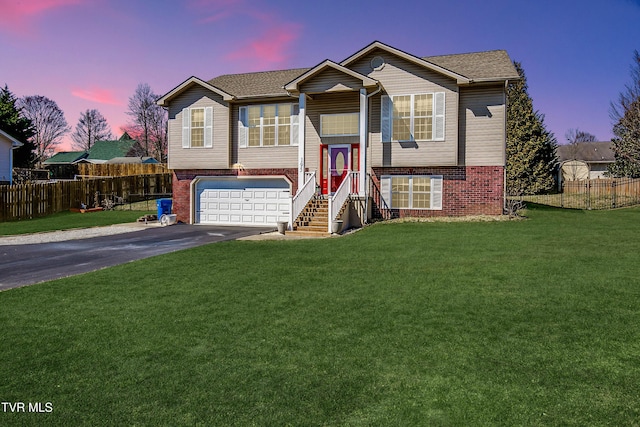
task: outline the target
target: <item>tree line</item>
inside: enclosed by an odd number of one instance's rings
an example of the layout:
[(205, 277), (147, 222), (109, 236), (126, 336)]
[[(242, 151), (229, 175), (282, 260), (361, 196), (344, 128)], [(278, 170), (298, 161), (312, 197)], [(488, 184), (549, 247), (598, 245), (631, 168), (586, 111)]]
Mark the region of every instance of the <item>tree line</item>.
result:
[[(44, 96), (36, 95), (17, 98), (6, 85), (0, 89), (0, 128), (23, 143), (25, 145), (14, 150), (14, 167), (31, 168), (38, 166), (54, 153), (55, 147), (61, 143), (63, 137), (71, 132), (72, 148), (79, 151), (89, 150), (97, 141), (115, 139), (111, 128), (103, 115), (96, 109), (89, 109), (82, 111), (74, 130), (69, 126), (62, 111), (56, 102)], [(140, 83), (129, 100), (127, 114), (132, 120), (121, 129), (140, 143), (138, 155), (153, 157), (162, 162), (166, 162), (168, 140), (167, 135), (167, 112), (154, 101), (159, 98), (146, 83)]]

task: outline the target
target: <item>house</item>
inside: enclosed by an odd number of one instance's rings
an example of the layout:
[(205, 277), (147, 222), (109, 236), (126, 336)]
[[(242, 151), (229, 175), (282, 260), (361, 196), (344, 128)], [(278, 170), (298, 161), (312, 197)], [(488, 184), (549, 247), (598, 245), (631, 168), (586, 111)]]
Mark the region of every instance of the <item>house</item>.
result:
[(559, 179), (562, 181), (568, 181), (592, 179), (603, 178), (608, 169), (608, 165), (614, 163), (615, 159), (611, 141), (604, 142), (582, 142), (574, 144), (564, 145), (558, 146), (556, 154), (559, 162)]
[(156, 158), (145, 156), (141, 157), (115, 157), (107, 161), (106, 160), (106, 164), (159, 164)]
[(12, 184), (13, 158), (13, 149), (17, 148), (23, 145), (22, 143), (7, 133), (0, 129), (0, 184)]
[(135, 140), (131, 139), (127, 133), (125, 132), (119, 140), (104, 140), (96, 141), (88, 151), (88, 156), (78, 160), (77, 163), (90, 163), (99, 164), (106, 163), (114, 158), (127, 157), (137, 157), (141, 151), (140, 144)]
[(104, 140), (96, 141), (88, 151), (78, 151), (58, 152), (50, 158), (43, 162), (44, 167), (50, 170), (54, 178), (72, 178), (79, 173), (78, 164), (83, 163), (101, 164), (110, 163), (158, 163), (154, 159), (147, 157), (137, 157), (141, 150), (140, 145), (136, 140), (132, 140), (126, 132), (117, 140)]
[[(374, 212), (405, 216), (440, 216), (502, 213), (504, 202), (506, 84), (519, 77), (508, 54), (503, 50), (422, 58), (376, 41), (338, 63), (328, 59), (313, 67), (220, 76), (208, 81), (190, 77), (156, 101), (169, 113), (169, 168), (173, 170), (173, 208), (179, 220), (189, 223), (271, 225), (283, 220), (299, 230), (313, 222), (329, 230), (328, 218), (351, 222), (364, 221)], [(314, 212), (323, 212), (323, 216), (314, 219)]]
[(69, 151), (67, 152), (58, 152), (48, 159), (43, 162), (43, 167), (49, 170), (51, 177), (61, 179), (69, 179), (78, 174), (78, 169), (77, 162), (87, 156), (89, 152), (83, 151)]

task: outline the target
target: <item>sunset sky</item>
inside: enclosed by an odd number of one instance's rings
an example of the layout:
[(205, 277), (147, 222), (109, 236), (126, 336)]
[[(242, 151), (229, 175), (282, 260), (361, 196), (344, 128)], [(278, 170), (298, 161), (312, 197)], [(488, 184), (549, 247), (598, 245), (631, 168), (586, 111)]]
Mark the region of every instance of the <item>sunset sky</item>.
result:
[[(426, 56), (500, 49), (507, 50), (512, 59), (523, 63), (535, 108), (545, 115), (545, 123), (562, 144), (567, 129), (576, 128), (595, 134), (600, 140), (610, 140), (612, 124), (608, 113), (610, 104), (629, 81), (634, 48), (640, 50), (640, 0), (576, 0), (522, 1), (514, 0), (454, 1), (408, 0), (403, 2), (336, 0), (306, 1), (262, 0), (0, 0), (0, 85), (7, 85), (16, 96), (43, 95), (57, 102), (70, 126), (75, 127), (82, 111), (95, 108), (105, 116), (117, 137), (129, 119), (126, 115), (128, 100), (139, 83), (148, 83), (157, 95), (164, 94), (192, 75), (207, 80), (221, 74), (315, 66), (326, 58), (340, 62), (375, 39), (417, 56)], [(68, 136), (58, 149), (71, 149)]]

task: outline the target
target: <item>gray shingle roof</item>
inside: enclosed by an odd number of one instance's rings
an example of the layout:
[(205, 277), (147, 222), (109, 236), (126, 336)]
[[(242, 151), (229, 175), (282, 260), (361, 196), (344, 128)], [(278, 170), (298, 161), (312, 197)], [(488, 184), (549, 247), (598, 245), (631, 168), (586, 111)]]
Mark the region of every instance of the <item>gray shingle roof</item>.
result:
[(427, 61), (442, 67), (473, 80), (496, 79), (516, 79), (520, 77), (506, 51), (502, 50), (491, 51), (470, 53), (427, 57), (421, 58)]
[(230, 74), (220, 76), (208, 81), (208, 83), (230, 94), (240, 98), (254, 96), (287, 96), (287, 92), (283, 89), (285, 85), (310, 69), (308, 68), (293, 69), (239, 74)]
[[(496, 79), (511, 79), (519, 77), (506, 51), (502, 50), (450, 55), (426, 57), (422, 59), (461, 75), (473, 80)], [(238, 74), (229, 74), (216, 77), (208, 81), (208, 83), (238, 98), (268, 96), (288, 96), (283, 86), (312, 68), (298, 68), (294, 69)]]
[(611, 141), (605, 142), (584, 142), (573, 145), (560, 145), (557, 149), (557, 155), (560, 162), (571, 160), (580, 160), (593, 163), (607, 163), (615, 161), (615, 156), (611, 146)]

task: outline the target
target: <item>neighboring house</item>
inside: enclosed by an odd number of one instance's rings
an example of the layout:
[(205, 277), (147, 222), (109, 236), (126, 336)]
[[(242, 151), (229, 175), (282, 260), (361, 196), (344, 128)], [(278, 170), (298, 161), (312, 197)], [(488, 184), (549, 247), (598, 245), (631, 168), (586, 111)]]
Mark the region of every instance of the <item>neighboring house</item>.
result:
[(126, 132), (119, 140), (106, 140), (96, 141), (88, 151), (88, 155), (84, 158), (79, 160), (78, 163), (91, 163), (98, 164), (105, 163), (115, 158), (126, 157), (137, 157), (141, 149), (138, 141), (131, 139)]
[[(372, 210), (403, 216), (502, 214), (504, 201), (505, 136), (505, 90), (507, 81), (520, 78), (505, 50), (421, 58), (375, 41), (341, 62), (326, 60), (312, 68), (225, 75), (206, 81), (192, 76), (159, 99), (158, 104), (169, 109), (169, 168), (173, 170), (173, 209), (179, 220), (190, 223), (273, 225), (278, 221), (287, 221), (296, 228), (303, 228), (314, 211), (328, 209), (329, 218), (353, 221), (353, 210), (360, 214), (359, 221)], [(328, 230), (327, 219), (312, 219)]]
[(78, 169), (77, 162), (87, 156), (89, 152), (83, 151), (71, 151), (67, 152), (59, 152), (43, 162), (43, 167), (49, 170), (52, 178), (63, 179), (69, 179), (74, 178), (74, 176), (78, 174)]
[(87, 151), (79, 151), (59, 152), (50, 158), (43, 162), (44, 167), (50, 170), (54, 178), (72, 178), (79, 173), (78, 163), (85, 163), (101, 164), (110, 163), (157, 163), (154, 158), (146, 157), (137, 157), (141, 150), (140, 145), (136, 140), (132, 140), (126, 132), (117, 140), (106, 140), (96, 141), (92, 147)]
[(155, 158), (151, 157), (116, 157), (107, 161), (106, 164), (157, 164), (159, 163)]
[(0, 184), (12, 184), (13, 156), (13, 149), (18, 148), (24, 144), (22, 143), (7, 133), (0, 129)]
[(604, 178), (609, 164), (614, 163), (615, 157), (612, 147), (611, 142), (582, 142), (574, 144), (564, 145), (557, 146), (557, 154), (559, 165), (560, 180), (568, 181)]

